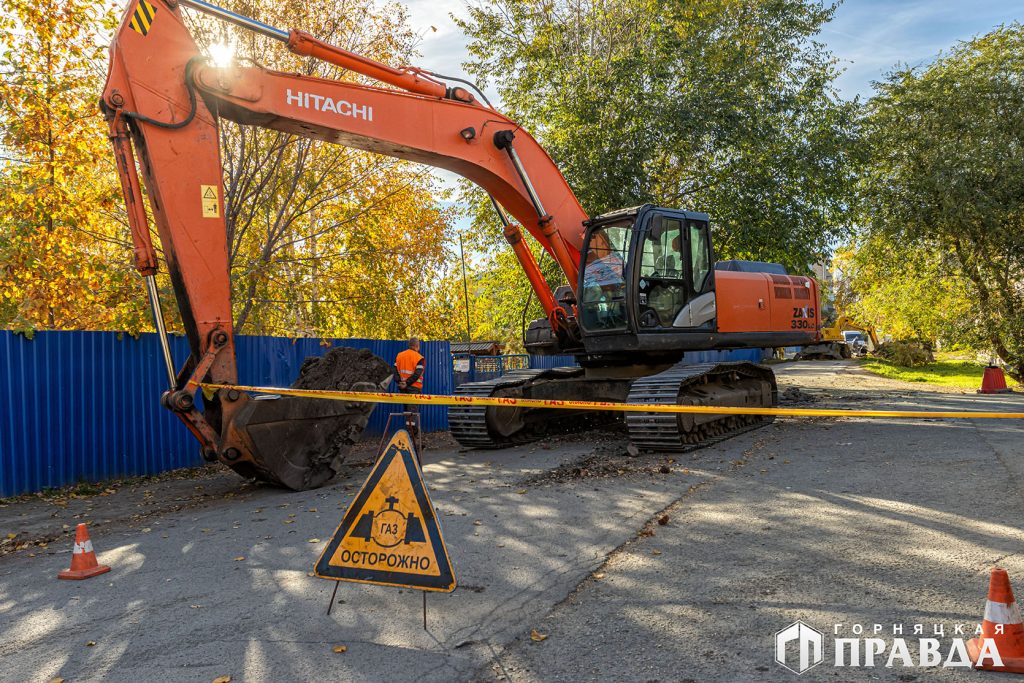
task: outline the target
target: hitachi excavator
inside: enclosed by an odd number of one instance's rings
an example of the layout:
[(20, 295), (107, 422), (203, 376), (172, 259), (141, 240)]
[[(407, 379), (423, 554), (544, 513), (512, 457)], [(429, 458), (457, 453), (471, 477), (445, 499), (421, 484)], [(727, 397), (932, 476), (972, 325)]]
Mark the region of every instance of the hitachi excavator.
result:
[[(205, 458), (223, 462), (240, 473), (298, 489), (319, 485), (329, 476), (318, 456), (318, 428), (326, 422), (364, 421), (369, 408), (312, 399), (257, 400), (244, 393), (223, 389), (197, 407), (199, 382), (237, 383), (218, 129), (221, 118), (441, 167), (472, 180), (490, 195), (507, 239), (546, 313), (528, 329), (526, 343), (532, 353), (575, 354), (580, 367), (520, 372), (458, 388), (463, 395), (623, 401), (639, 406), (654, 403), (772, 407), (777, 391), (772, 370), (752, 362), (690, 363), (686, 354), (701, 350), (777, 347), (813, 343), (818, 337), (818, 289), (815, 280), (801, 276), (716, 270), (707, 213), (645, 205), (591, 217), (585, 212), (554, 162), (531, 135), (469, 91), (420, 68), (389, 66), (321, 41), (301, 30), (282, 30), (199, 0), (132, 0), (111, 43), (108, 79), (100, 103), (109, 128), (133, 236), (135, 266), (146, 282), (171, 384), (161, 403), (177, 414), (199, 440)], [(204, 58), (182, 20), (183, 8), (202, 12), (279, 42), (294, 53), (330, 62), (388, 86), (376, 87), (273, 71), (256, 66), (217, 67)], [(451, 433), (466, 447), (500, 447), (580, 424), (555, 411), (466, 406), (449, 411)], [(698, 414), (674, 415), (629, 412), (626, 421), (632, 442), (644, 449), (687, 450), (759, 425), (764, 418)], [(137, 166), (141, 171), (192, 354), (180, 372), (171, 365), (154, 278), (158, 265), (151, 240)], [(568, 284), (551, 291), (520, 229), (525, 228), (557, 262)]]

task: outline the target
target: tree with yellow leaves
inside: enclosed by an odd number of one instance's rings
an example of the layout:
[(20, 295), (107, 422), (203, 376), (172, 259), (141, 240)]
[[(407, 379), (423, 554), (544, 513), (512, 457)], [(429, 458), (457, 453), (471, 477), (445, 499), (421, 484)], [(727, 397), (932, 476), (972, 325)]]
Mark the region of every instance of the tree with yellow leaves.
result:
[(106, 61), (101, 36), (112, 27), (113, 15), (101, 4), (84, 0), (29, 2), (25, 0), (9, 0), (0, 19), (0, 30), (9, 38), (0, 57), (0, 181), (4, 197), (0, 204), (0, 325), (22, 331), (51, 328), (138, 330), (145, 322), (136, 283), (124, 255), (129, 242), (126, 224), (120, 219), (117, 182), (95, 97), (101, 88)]
[[(236, 324), (241, 333), (325, 336), (405, 337), (414, 334), (443, 336), (448, 329), (446, 296), (437, 296), (444, 274), (454, 263), (445, 247), (452, 215), (437, 204), (433, 179), (425, 167), (387, 157), (274, 131), (221, 121), (221, 140), (225, 161), (225, 198)], [(376, 6), (363, 0), (320, 2), (250, 3), (228, 7), (274, 25), (300, 27), (322, 39), (386, 63), (399, 64), (409, 60), (415, 39), (401, 5)], [(323, 78), (357, 80), (354, 75), (326, 62), (296, 56), (270, 40), (204, 17), (190, 17), (190, 27), (202, 47), (213, 53), (231, 51), (235, 60), (258, 63), (269, 68)]]
[[(432, 178), (422, 166), (277, 132), (221, 121), (225, 169), (227, 233), (236, 325), (239, 332), (295, 336), (444, 336), (451, 307), (445, 288), (445, 275), (454, 262), (445, 246), (452, 215), (437, 203)], [(95, 105), (107, 70), (103, 42), (107, 41), (121, 10), (84, 0), (39, 4), (12, 0), (0, 21), (0, 29), (25, 38), (5, 48), (0, 63), (0, 147), (5, 151), (0, 176), (5, 196), (0, 208), (0, 326), (28, 332), (37, 329), (115, 329), (136, 332), (151, 328), (143, 288), (130, 266), (131, 243), (104, 124)], [(378, 5), (372, 0), (344, 0), (340, 3), (256, 0), (234, 8), (280, 26), (299, 26), (325, 39), (389, 63), (403, 62), (411, 55), (415, 39), (400, 5)], [(273, 68), (328, 78), (352, 77), (334, 66), (288, 53), (276, 43), (186, 11), (185, 15), (202, 49), (230, 44), (237, 59), (257, 62)], [(170, 329), (181, 329), (172, 306), (165, 306)], [(169, 283), (160, 275), (162, 297), (171, 300)]]

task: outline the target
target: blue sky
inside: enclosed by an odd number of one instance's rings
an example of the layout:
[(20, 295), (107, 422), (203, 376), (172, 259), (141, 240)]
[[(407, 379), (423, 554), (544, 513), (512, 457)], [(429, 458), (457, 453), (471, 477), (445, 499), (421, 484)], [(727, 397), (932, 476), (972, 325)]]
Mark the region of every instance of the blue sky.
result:
[(1024, 20), (1024, 2), (1017, 0), (848, 0), (837, 10), (834, 20), (822, 30), (820, 39), (829, 46), (846, 70), (836, 83), (843, 97), (850, 98), (858, 94), (865, 97), (871, 94), (871, 81), (880, 79), (897, 63), (916, 65), (930, 61), (938, 52), (946, 50), (957, 42), (985, 33), (1000, 24)]
[[(836, 83), (845, 98), (871, 95), (871, 81), (879, 79), (897, 63), (920, 64), (957, 42), (988, 31), (999, 24), (1024, 19), (1024, 2), (1020, 0), (847, 0), (837, 10), (834, 20), (823, 30), (820, 39), (830, 47), (846, 70)], [(449, 13), (464, 15), (464, 0), (398, 0), (409, 8), (411, 24), (422, 36), (420, 66), (456, 76), (462, 73), (460, 64), (465, 58), (465, 38), (449, 17)]]

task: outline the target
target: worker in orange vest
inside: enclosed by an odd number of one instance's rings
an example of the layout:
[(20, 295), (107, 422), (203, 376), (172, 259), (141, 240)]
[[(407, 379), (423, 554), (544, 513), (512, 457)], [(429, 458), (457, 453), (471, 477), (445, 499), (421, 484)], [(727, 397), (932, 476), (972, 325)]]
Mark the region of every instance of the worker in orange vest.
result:
[[(412, 336), (408, 341), (408, 349), (403, 351), (398, 354), (394, 365), (395, 375), (400, 393), (415, 394), (421, 394), (423, 386), (423, 375), (425, 367), (425, 359), (419, 352), (420, 343), (418, 338)], [(419, 412), (417, 404), (405, 404), (405, 412), (414, 413), (416, 417), (409, 416), (407, 420), (407, 427), (414, 439), (418, 435)]]

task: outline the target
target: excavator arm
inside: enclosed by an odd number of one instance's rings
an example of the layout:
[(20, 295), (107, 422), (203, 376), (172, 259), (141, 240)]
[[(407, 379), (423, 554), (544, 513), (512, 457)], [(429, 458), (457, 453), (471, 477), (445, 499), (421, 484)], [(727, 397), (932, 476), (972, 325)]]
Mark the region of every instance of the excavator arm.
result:
[(844, 341), (843, 331), (848, 330), (858, 330), (866, 333), (871, 341), (873, 349), (878, 349), (880, 344), (875, 327), (870, 324), (861, 323), (848, 315), (843, 315), (838, 318), (834, 324), (822, 329), (822, 338), (826, 341)]
[[(557, 262), (572, 287), (576, 287), (586, 215), (555, 164), (535, 140), (511, 120), (479, 102), (465, 89), (448, 87), (422, 70), (408, 67), (397, 69), (323, 42), (299, 30), (283, 31), (198, 0), (132, 0), (111, 43), (109, 72), (101, 103), (108, 125), (134, 243), (134, 261), (147, 286), (163, 348), (169, 386), (161, 401), (177, 414), (199, 440), (205, 458), (222, 461), (241, 473), (299, 489), (319, 485), (331, 472), (316, 460), (329, 434), (306, 436), (325, 420), (348, 421), (363, 407), (343, 403), (330, 414), (308, 399), (282, 399), (277, 403), (252, 401), (248, 396), (223, 390), (196, 407), (199, 382), (233, 384), (238, 380), (231, 304), (223, 180), (218, 130), (221, 118), (367, 150), (450, 170), (475, 182), (490, 194), (504, 225), (504, 232), (558, 336), (572, 340), (577, 334), (574, 320), (558, 305), (517, 225), (506, 217), (505, 210), (532, 234)], [(284, 43), (292, 52), (328, 61), (386, 84), (387, 88), (281, 73), (258, 67), (214, 67), (202, 57), (180, 14), (184, 4)], [(184, 368), (175, 369), (167, 345), (155, 282), (157, 259), (150, 235), (139, 168), (191, 351)]]

